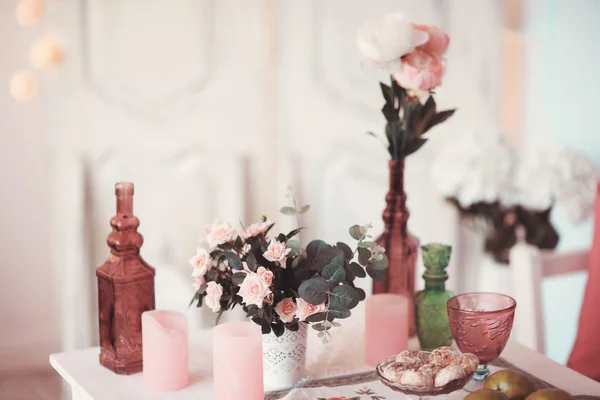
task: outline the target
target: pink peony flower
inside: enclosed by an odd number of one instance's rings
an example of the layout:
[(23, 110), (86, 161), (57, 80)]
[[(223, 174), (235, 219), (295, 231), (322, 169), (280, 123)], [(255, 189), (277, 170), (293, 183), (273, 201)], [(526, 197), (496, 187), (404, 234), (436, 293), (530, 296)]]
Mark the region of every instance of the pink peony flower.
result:
[(204, 276), (208, 270), (212, 269), (212, 259), (209, 254), (207, 250), (198, 247), (196, 255), (192, 257), (189, 261), (194, 268), (192, 273), (192, 277), (197, 277)]
[(285, 323), (288, 323), (293, 321), (297, 308), (292, 298), (285, 298), (275, 306), (275, 310), (280, 317), (281, 321)]
[(406, 89), (421, 90), (427, 90), (432, 89), (441, 84), (442, 77), (444, 70), (441, 58), (436, 54), (427, 52), (421, 49), (417, 49), (405, 57), (401, 60), (401, 69), (392, 75), (398, 84)]
[(286, 249), (284, 244), (275, 240), (272, 240), (267, 249), (263, 254), (266, 259), (273, 262), (280, 262), (282, 267), (282, 268), (286, 268), (285, 258), (289, 253), (292, 249)]
[(309, 316), (317, 313), (326, 311), (327, 309), (326, 305), (323, 303), (319, 305), (313, 305), (307, 302), (300, 298), (296, 298), (297, 306), (296, 316), (300, 321), (303, 321)]
[(265, 282), (269, 285), (273, 284), (272, 283), (273, 276), (273, 272), (261, 266), (258, 268), (256, 273), (261, 277), (262, 277)]
[(223, 287), (215, 282), (211, 281), (212, 282), (208, 282), (206, 291), (205, 304), (215, 313), (221, 309), (220, 300), (223, 293)]
[(267, 220), (263, 222), (258, 222), (250, 225), (245, 228), (241, 233), (243, 239), (248, 239), (248, 238), (257, 236), (261, 234), (264, 234), (272, 223), (270, 220)]
[(201, 287), (206, 283), (205, 280), (204, 276), (193, 276), (192, 274), (192, 286), (196, 292), (197, 291), (200, 290)]
[(237, 232), (233, 228), (230, 223), (222, 223), (217, 219), (213, 224), (205, 228), (205, 235), (204, 239), (207, 243), (211, 250), (215, 249), (219, 245), (229, 242), (233, 241), (237, 236)]
[(428, 38), (427, 42), (417, 47), (417, 48), (427, 52), (435, 54), (439, 56), (443, 56), (447, 50), (450, 42), (450, 38), (445, 32), (438, 28), (433, 26), (426, 25), (413, 23), (412, 26), (415, 29), (419, 30), (428, 34)]
[(263, 277), (256, 273), (248, 272), (246, 277), (241, 285), (238, 293), (242, 298), (243, 302), (247, 305), (253, 304), (261, 308), (262, 308), (264, 298), (271, 293), (269, 286)]

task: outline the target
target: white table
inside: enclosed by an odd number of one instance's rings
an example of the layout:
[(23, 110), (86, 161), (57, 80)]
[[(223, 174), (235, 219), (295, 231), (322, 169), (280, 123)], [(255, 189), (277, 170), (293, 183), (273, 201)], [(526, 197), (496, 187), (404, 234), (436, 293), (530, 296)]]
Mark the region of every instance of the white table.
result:
[[(99, 348), (95, 347), (77, 351), (50, 355), (50, 363), (71, 387), (73, 400), (134, 400), (138, 399), (151, 400), (207, 400), (213, 398), (212, 377), (212, 353), (210, 330), (194, 332), (190, 338), (190, 386), (184, 390), (168, 393), (151, 392), (144, 387), (141, 374), (127, 376), (117, 375), (100, 365), (98, 360)], [(361, 335), (354, 330), (352, 335), (347, 331), (340, 330), (327, 348), (314, 336), (309, 336), (308, 372), (312, 377), (324, 374), (333, 375), (368, 370), (363, 361), (363, 342), (356, 337)], [(523, 370), (527, 371), (553, 385), (574, 394), (600, 395), (600, 384), (544, 357), (540, 354), (510, 341), (502, 355), (504, 359)], [(410, 347), (416, 347), (417, 343), (413, 340)], [(350, 337), (352, 345), (348, 345)]]

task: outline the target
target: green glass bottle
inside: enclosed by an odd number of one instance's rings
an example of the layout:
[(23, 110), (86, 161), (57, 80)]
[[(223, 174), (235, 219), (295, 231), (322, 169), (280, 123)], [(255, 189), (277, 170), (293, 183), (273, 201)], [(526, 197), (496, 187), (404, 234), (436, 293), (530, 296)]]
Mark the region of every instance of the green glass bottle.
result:
[(426, 271), (423, 276), (425, 280), (425, 289), (415, 294), (415, 301), (417, 332), (422, 350), (429, 351), (441, 346), (450, 346), (453, 340), (447, 313), (446, 303), (453, 295), (445, 290), (445, 281), (449, 278), (445, 270), (449, 263), (451, 251), (451, 246), (443, 245), (436, 242), (421, 246), (424, 264)]

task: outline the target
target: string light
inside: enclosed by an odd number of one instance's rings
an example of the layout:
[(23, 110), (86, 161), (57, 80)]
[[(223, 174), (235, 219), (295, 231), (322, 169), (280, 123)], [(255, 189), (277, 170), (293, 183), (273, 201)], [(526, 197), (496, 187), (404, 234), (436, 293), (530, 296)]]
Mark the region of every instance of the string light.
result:
[(36, 97), (37, 93), (38, 87), (37, 79), (35, 75), (32, 71), (19, 71), (13, 75), (9, 83), (9, 90), (11, 95), (18, 101), (22, 102), (26, 102), (32, 100)]
[(43, 13), (43, 4), (42, 0), (21, 0), (17, 5), (15, 12), (17, 22), (23, 26), (31, 26), (36, 24), (42, 19)]
[(31, 64), (36, 68), (43, 69), (54, 68), (61, 64), (64, 54), (62, 47), (58, 40), (53, 37), (45, 37), (37, 40), (33, 45), (29, 55)]

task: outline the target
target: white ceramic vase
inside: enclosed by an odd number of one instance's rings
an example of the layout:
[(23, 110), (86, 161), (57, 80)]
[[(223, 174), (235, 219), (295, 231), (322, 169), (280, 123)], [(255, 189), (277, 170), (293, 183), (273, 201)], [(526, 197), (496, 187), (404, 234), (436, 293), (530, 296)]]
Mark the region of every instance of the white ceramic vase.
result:
[(301, 323), (298, 331), (293, 332), (286, 329), (283, 335), (279, 337), (272, 333), (263, 336), (263, 374), (265, 390), (270, 390), (283, 388), (291, 386), (297, 383), (304, 377), (304, 373), (306, 361), (307, 335), (307, 324)]
[(478, 267), (478, 281), (477, 290), (481, 292), (489, 292), (498, 293), (510, 296), (513, 295), (510, 270), (509, 264), (504, 264), (496, 261), (490, 256), (486, 254), (481, 259), (481, 261)]

